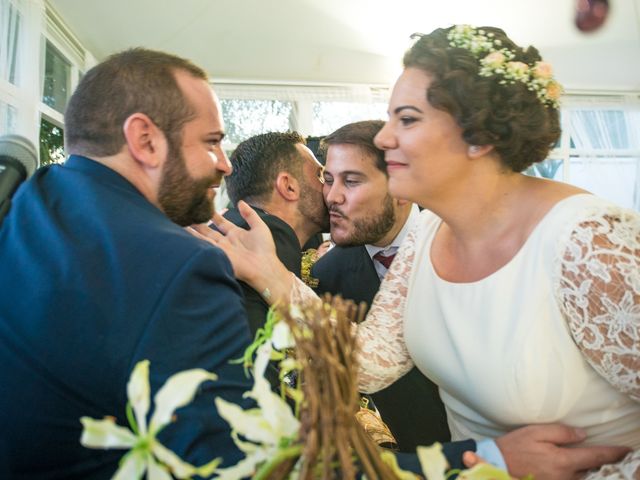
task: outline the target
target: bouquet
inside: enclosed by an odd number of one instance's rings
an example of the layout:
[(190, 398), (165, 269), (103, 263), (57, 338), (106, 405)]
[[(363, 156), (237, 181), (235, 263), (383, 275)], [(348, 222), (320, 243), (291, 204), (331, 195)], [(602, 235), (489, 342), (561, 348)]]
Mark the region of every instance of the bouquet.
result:
[[(356, 478), (406, 480), (419, 479), (418, 475), (400, 469), (393, 452), (377, 446), (355, 418), (360, 402), (357, 386), (356, 346), (353, 324), (364, 316), (364, 310), (352, 302), (326, 296), (322, 301), (272, 310), (263, 329), (258, 331), (255, 342), (247, 349), (244, 359), (246, 369), (252, 368), (254, 387), (245, 395), (256, 400), (257, 407), (246, 410), (221, 398), (214, 399), (220, 415), (230, 424), (232, 438), (246, 457), (233, 467), (219, 468), (221, 459), (215, 459), (203, 466), (196, 467), (185, 462), (157, 441), (156, 433), (171, 420), (174, 410), (190, 401), (201, 381), (216, 379), (214, 374), (197, 369), (181, 372), (171, 377), (155, 396), (155, 408), (148, 427), (146, 418), (149, 410), (149, 361), (140, 362), (134, 369), (127, 390), (129, 401), (127, 412), (131, 430), (116, 424), (113, 418), (98, 420), (82, 417), (84, 429), (80, 443), (91, 448), (118, 448), (129, 449), (113, 478), (141, 478), (146, 471), (148, 479), (190, 478), (195, 475), (230, 480), (246, 478), (279, 480), (283, 479), (322, 480)], [(445, 473), (447, 462), (438, 443), (430, 447), (419, 447), (417, 452), (424, 475), (429, 480), (442, 480), (457, 473), (460, 479), (489, 480), (509, 480), (509, 474), (485, 463), (470, 470)], [(280, 372), (280, 393), (275, 393), (264, 375), (269, 362), (276, 362)]]

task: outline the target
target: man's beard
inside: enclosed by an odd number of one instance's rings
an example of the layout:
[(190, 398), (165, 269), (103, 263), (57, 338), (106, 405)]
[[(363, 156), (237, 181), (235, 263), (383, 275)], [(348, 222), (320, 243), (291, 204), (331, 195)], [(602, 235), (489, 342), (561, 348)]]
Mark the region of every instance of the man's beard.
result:
[(302, 184), (301, 192), (298, 209), (302, 216), (312, 223), (317, 226), (317, 232), (329, 232), (329, 214), (321, 192), (315, 193), (312, 188), (305, 184)]
[[(346, 247), (349, 246), (357, 246), (376, 243), (388, 233), (394, 225), (396, 221), (396, 217), (392, 198), (388, 193), (383, 200), (381, 213), (358, 219), (351, 220), (352, 227), (351, 232), (348, 236), (341, 238), (331, 238), (337, 245)], [(341, 210), (337, 207), (333, 208), (328, 209), (342, 214)]]
[(178, 146), (180, 142), (169, 140), (168, 156), (160, 183), (159, 192), (159, 203), (163, 211), (172, 221), (181, 226), (187, 226), (193, 224), (207, 222), (213, 215), (214, 210), (213, 202), (208, 193), (211, 186), (219, 182), (218, 176), (214, 175), (199, 179), (195, 179), (188, 173), (185, 160)]

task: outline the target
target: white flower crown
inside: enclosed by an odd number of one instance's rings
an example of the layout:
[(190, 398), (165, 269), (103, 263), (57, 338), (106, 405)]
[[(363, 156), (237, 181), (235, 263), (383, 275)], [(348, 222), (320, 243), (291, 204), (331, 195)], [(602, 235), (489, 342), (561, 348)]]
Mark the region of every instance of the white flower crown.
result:
[(493, 33), (467, 25), (456, 25), (449, 32), (447, 36), (450, 46), (467, 50), (480, 61), (479, 76), (488, 77), (496, 76), (501, 77), (499, 84), (504, 85), (519, 82), (525, 84), (530, 91), (535, 92), (538, 98), (544, 105), (558, 108), (560, 97), (563, 91), (561, 86), (552, 76), (552, 68), (550, 64), (539, 60), (532, 66), (520, 61), (513, 61), (515, 53), (502, 45), (501, 40), (495, 38)]

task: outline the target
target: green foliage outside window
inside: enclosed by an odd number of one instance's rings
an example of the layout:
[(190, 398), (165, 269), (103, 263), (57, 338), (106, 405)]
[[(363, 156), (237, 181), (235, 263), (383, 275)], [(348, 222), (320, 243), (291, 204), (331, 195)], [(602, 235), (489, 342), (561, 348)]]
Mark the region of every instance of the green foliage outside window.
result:
[(54, 163), (62, 163), (65, 159), (63, 139), (63, 129), (50, 122), (43, 118), (41, 120), (39, 146), (40, 152), (40, 164), (42, 166)]
[(290, 130), (290, 117), (292, 113), (292, 103), (273, 100), (253, 100), (231, 99), (222, 99), (221, 104), (227, 137), (226, 140), (236, 145), (249, 137), (259, 134), (272, 131), (286, 132)]

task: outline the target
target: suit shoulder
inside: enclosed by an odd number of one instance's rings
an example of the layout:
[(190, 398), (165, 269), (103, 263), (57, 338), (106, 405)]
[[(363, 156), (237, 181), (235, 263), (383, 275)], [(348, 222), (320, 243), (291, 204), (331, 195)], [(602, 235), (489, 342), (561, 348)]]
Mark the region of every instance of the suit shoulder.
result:
[(226, 254), (219, 248), (201, 239), (194, 236), (182, 228), (169, 221), (168, 223), (161, 222), (154, 228), (150, 228), (147, 233), (154, 246), (149, 248), (146, 254), (151, 255), (160, 261), (162, 265), (173, 262), (179, 270), (183, 265), (191, 265), (191, 268), (201, 268), (212, 273), (217, 272), (233, 276), (232, 266)]
[(312, 272), (330, 270), (340, 270), (344, 269), (346, 265), (345, 262), (356, 260), (368, 255), (364, 246), (341, 247), (337, 246), (330, 250), (317, 261), (312, 268)]

